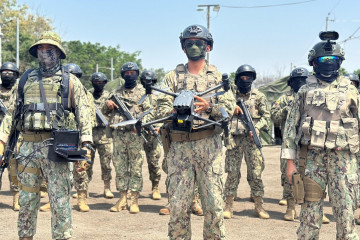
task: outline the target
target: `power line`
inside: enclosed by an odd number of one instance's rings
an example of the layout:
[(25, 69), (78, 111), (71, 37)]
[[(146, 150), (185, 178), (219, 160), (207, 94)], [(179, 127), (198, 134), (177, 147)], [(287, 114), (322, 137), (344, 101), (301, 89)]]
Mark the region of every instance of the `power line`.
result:
[(360, 25), (354, 32), (354, 33), (349, 36), (349, 37), (344, 40), (338, 43), (345, 43), (350, 40), (355, 39), (360, 37), (354, 37), (354, 36), (360, 29)]
[(283, 6), (294, 5), (303, 4), (305, 3), (317, 1), (318, 0), (309, 0), (305, 1), (302, 1), (290, 3), (277, 4), (267, 5), (248, 6), (229, 6), (221, 5), (221, 7), (228, 8), (263, 8), (276, 7)]

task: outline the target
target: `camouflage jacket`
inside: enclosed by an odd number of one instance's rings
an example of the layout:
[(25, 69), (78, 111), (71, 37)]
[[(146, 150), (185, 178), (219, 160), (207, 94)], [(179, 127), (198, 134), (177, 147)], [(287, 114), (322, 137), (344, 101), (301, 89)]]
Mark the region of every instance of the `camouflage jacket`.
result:
[[(265, 95), (256, 89), (251, 89), (250, 93), (244, 94), (240, 93), (234, 85), (233, 91), (236, 95), (236, 101), (240, 101), (241, 98), (247, 107), (250, 113), (255, 126), (258, 130), (262, 130), (266, 129), (266, 131), (269, 127), (270, 113), (268, 109), (268, 103)], [(248, 129), (241, 120), (241, 119), (236, 116), (232, 117), (230, 127), (231, 133), (235, 135), (247, 133)]]
[[(286, 121), (283, 139), (282, 159), (296, 159), (296, 152), (297, 148), (300, 143), (304, 145), (318, 144), (320, 139), (323, 146), (317, 146), (320, 150), (325, 147), (331, 149), (336, 148), (341, 149), (346, 149), (346, 145), (350, 145), (350, 151), (355, 152), (358, 150), (359, 146), (358, 136), (360, 107), (358, 102), (359, 94), (356, 88), (350, 84), (349, 79), (340, 76), (333, 82), (329, 83), (319, 80), (312, 76), (316, 83), (309, 83), (310, 76), (306, 85), (302, 86), (296, 95)], [(337, 144), (343, 144), (344, 141), (350, 141), (339, 148)]]
[[(90, 120), (88, 116), (91, 114), (89, 110), (89, 106), (84, 88), (80, 81), (74, 75), (70, 74), (69, 85), (69, 107), (74, 109), (76, 121), (77, 121), (81, 137), (79, 142), (83, 142), (87, 141), (92, 142), (92, 131), (91, 124)], [(17, 101), (19, 97), (16, 91), (16, 96), (14, 101), (12, 101), (7, 113), (0, 127), (0, 140), (6, 143), (10, 134), (12, 127), (15, 115), (15, 111), (17, 106)], [(27, 94), (28, 89), (27, 86), (32, 83), (38, 81), (37, 73), (39, 69), (35, 69), (29, 73), (29, 76), (26, 83), (24, 87), (24, 95)], [(48, 79), (58, 82), (61, 81), (61, 71), (59, 70), (55, 75), (48, 78), (43, 79), (44, 83)], [(21, 125), (19, 129), (24, 129)]]
[[(17, 90), (18, 88), (18, 80), (11, 89), (6, 89), (1, 87), (1, 84), (0, 87), (0, 98), (3, 103), (7, 109), (8, 109), (12, 102), (16, 101), (15, 99)], [(0, 123), (1, 123), (5, 116), (5, 113), (1, 112), (0, 113)]]
[[(136, 118), (142, 113), (153, 108), (150, 103), (149, 98), (146, 98), (143, 103), (139, 104), (138, 103), (141, 97), (145, 94), (145, 90), (141, 84), (137, 84), (133, 89), (125, 89), (124, 85), (118, 87), (118, 89), (111, 93), (108, 99), (113, 100), (112, 97), (116, 94), (124, 103), (129, 110), (133, 117)], [(116, 109), (110, 111), (105, 103), (102, 109), (103, 109), (104, 114), (109, 115), (109, 124), (113, 124), (121, 122), (128, 120), (125, 115), (121, 113)], [(150, 113), (143, 117), (142, 122), (144, 123), (153, 119), (153, 110)], [(127, 126), (125, 127), (120, 127), (120, 129), (132, 130), (134, 126)]]
[[(102, 94), (99, 98), (95, 99), (93, 95), (94, 89), (90, 89), (89, 92), (91, 96), (91, 98), (94, 104), (94, 108), (96, 106), (97, 108), (102, 114), (105, 118), (105, 119), (109, 121), (110, 116), (109, 112), (107, 115), (103, 110), (103, 108), (107, 99), (109, 99), (110, 95), (110, 92), (106, 90), (103, 90)], [(95, 114), (95, 123), (94, 127), (104, 127), (104, 126), (100, 120), (96, 117), (96, 112)]]
[[(162, 88), (167, 88), (167, 91), (177, 93), (183, 90), (193, 90), (197, 92), (201, 92), (220, 84), (222, 78), (221, 73), (217, 70), (215, 66), (211, 65), (205, 65), (204, 69), (198, 74), (193, 74), (189, 73), (187, 69), (187, 65), (185, 65), (185, 72), (183, 81), (179, 81), (179, 75), (177, 70), (173, 70), (166, 74), (164, 78)], [(210, 98), (210, 102), (213, 106), (211, 113), (201, 112), (201, 117), (216, 120), (222, 120), (222, 115), (219, 107), (224, 107), (226, 111), (230, 117), (232, 116), (234, 111), (236, 102), (232, 92), (228, 90), (225, 94)], [(157, 118), (162, 118), (166, 117), (170, 115), (173, 109), (173, 105), (174, 97), (164, 94), (160, 94), (157, 101)], [(203, 121), (196, 120), (194, 123), (194, 127), (198, 126), (203, 124)], [(218, 89), (217, 91), (222, 91), (222, 89)]]
[(290, 91), (288, 92), (287, 92), (283, 95), (275, 102), (271, 108), (271, 118), (273, 121), (275, 126), (280, 126), (281, 128), (282, 134), (283, 132), (287, 116), (295, 95), (296, 94), (294, 91)]

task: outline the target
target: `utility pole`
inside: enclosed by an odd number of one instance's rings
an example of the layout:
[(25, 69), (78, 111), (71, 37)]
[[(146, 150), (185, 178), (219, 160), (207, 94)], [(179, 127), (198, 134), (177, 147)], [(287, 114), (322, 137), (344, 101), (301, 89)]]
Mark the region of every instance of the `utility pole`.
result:
[(17, 39), (16, 44), (17, 42), (16, 47), (17, 47), (16, 50), (16, 65), (18, 69), (20, 69), (19, 54), (19, 18), (17, 18), (17, 36), (16, 41)]
[(328, 31), (328, 22), (330, 21), (335, 22), (335, 19), (329, 19), (330, 13), (331, 12), (329, 12), (326, 18), (326, 31)]
[(2, 37), (3, 35), (1, 29), (2, 29), (2, 25), (0, 23), (0, 67), (2, 64), (2, 43), (1, 45), (2, 41)]
[(108, 69), (110, 70), (111, 76), (111, 81), (113, 81), (113, 72), (115, 69), (113, 67), (113, 58), (111, 58), (111, 64), (110, 68), (106, 67), (99, 67), (97, 63), (96, 66), (96, 72), (100, 71), (99, 70), (99, 68)]
[[(205, 7), (207, 11), (207, 28), (210, 33), (210, 8), (212, 7), (214, 12), (219, 12), (220, 8), (220, 5), (216, 4), (217, 5), (198, 5), (198, 7), (197, 11), (203, 11)], [(209, 52), (207, 52), (206, 55), (207, 62), (209, 63)]]

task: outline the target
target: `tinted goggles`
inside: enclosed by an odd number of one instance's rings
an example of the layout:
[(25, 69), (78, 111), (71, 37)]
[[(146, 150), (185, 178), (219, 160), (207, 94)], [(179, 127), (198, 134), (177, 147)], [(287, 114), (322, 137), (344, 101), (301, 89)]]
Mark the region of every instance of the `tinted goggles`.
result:
[(203, 46), (207, 43), (203, 40), (199, 40), (201, 39), (196, 40), (189, 39), (185, 40), (185, 47), (192, 47), (194, 44), (199, 47)]
[(329, 62), (337, 62), (339, 59), (339, 57), (335, 56), (324, 56), (322, 57), (318, 57), (318, 62), (322, 63)]

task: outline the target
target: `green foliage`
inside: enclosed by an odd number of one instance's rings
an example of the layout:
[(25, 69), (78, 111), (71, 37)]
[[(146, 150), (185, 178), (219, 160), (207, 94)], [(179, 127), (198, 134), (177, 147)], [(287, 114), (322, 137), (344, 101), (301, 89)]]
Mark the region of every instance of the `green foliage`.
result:
[(340, 66), (339, 73), (340, 75), (344, 75), (348, 73), (345, 68), (341, 67)]
[(355, 74), (359, 76), (360, 72), (360, 69), (358, 69), (354, 71), (354, 75)]

